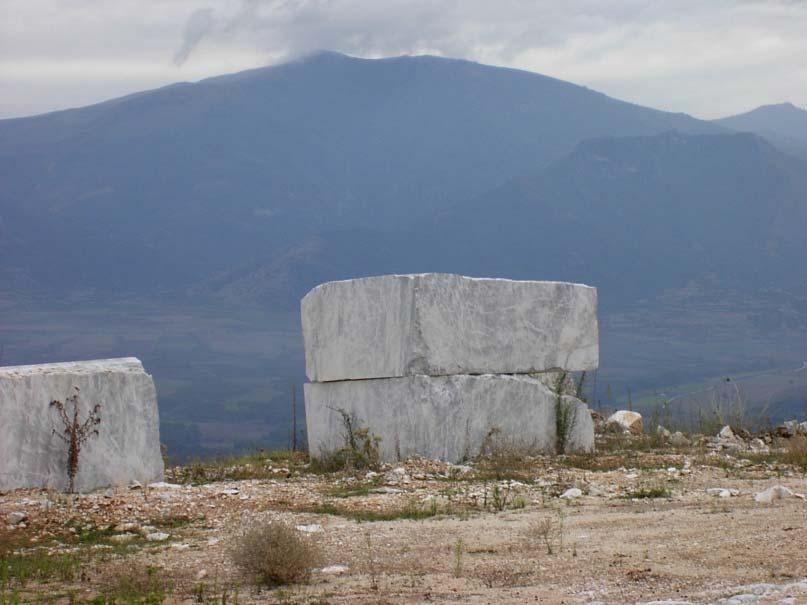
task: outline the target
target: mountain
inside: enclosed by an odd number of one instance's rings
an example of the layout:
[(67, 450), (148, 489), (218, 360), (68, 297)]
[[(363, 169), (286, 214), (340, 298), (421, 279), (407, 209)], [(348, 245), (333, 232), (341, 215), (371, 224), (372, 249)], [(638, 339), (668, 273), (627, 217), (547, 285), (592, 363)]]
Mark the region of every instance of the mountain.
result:
[(807, 258), (807, 171), (804, 163), (784, 153), (754, 134), (692, 135), (671, 132), (653, 136), (600, 138), (582, 142), (572, 153), (546, 167), (423, 220), (404, 232), (335, 232), (308, 239), (267, 263), (235, 272), (210, 285), (211, 290), (229, 298), (250, 297), (292, 307), (307, 290), (322, 281), (383, 272), (439, 271), (529, 279), (553, 279), (577, 281), (599, 286), (602, 301), (619, 305), (635, 299), (646, 299), (698, 282), (718, 288), (748, 292), (787, 287), (801, 291), (807, 284), (801, 269)]
[(38, 286), (41, 292), (75, 290), (132, 295), (180, 290), (252, 262), (278, 257), (289, 247), (320, 232), (354, 228), (394, 230), (411, 221), (423, 219), (561, 158), (583, 140), (598, 136), (652, 134), (672, 130), (693, 133), (719, 132), (721, 127), (686, 116), (635, 106), (573, 84), (527, 72), (429, 56), (366, 60), (332, 53), (321, 53), (299, 61), (136, 94), (89, 107), (0, 122), (0, 274), (23, 287)]
[(755, 133), (766, 138), (784, 150), (807, 159), (807, 111), (789, 103), (778, 104), (761, 106), (749, 112), (716, 120), (715, 123), (736, 131)]

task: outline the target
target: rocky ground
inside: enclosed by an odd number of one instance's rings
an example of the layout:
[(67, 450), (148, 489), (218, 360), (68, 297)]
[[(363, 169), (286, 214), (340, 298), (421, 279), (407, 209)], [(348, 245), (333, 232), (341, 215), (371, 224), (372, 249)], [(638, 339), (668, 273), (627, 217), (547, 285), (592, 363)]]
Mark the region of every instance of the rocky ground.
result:
[[(807, 603), (807, 439), (770, 437), (756, 442), (723, 432), (720, 437), (677, 440), (617, 435), (600, 437), (598, 454), (557, 457), (524, 457), (505, 449), (463, 466), (415, 458), (373, 470), (316, 474), (303, 454), (260, 452), (245, 458), (170, 469), (166, 483), (113, 489), (74, 497), (36, 489), (0, 494), (0, 603), (402, 603)], [(307, 583), (264, 589), (233, 565), (230, 553), (243, 531), (269, 519), (290, 523), (305, 540), (315, 542), (324, 553)]]

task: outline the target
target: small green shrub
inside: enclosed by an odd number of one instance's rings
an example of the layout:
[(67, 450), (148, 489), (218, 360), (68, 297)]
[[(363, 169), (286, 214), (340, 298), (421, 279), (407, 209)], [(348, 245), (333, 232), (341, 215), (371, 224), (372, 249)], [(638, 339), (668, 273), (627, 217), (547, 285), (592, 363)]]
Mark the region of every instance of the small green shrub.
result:
[(282, 522), (273, 521), (255, 526), (247, 530), (238, 538), (238, 542), (232, 550), (232, 558), (236, 565), (265, 585), (273, 586), (299, 583), (309, 578), (311, 570), (319, 564), (322, 558), (318, 546), (305, 539), (292, 527)]
[(326, 473), (342, 471), (367, 470), (379, 469), (380, 461), (379, 445), (381, 438), (371, 433), (369, 427), (362, 427), (356, 417), (342, 408), (330, 408), (339, 415), (343, 426), (343, 447), (331, 452), (323, 453), (320, 457), (312, 459), (308, 470), (315, 473)]
[[(568, 374), (564, 371), (559, 373), (555, 386), (555, 395), (556, 447), (556, 453), (561, 454), (565, 453), (569, 437), (574, 427), (576, 410), (574, 405), (564, 399), (564, 392)], [(582, 393), (582, 380), (579, 389)]]

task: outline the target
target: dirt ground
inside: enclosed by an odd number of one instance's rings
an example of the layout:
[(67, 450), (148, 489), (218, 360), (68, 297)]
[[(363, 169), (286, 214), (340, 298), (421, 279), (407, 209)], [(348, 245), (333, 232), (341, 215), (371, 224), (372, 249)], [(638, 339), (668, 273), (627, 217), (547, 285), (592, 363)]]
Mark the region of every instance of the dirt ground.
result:
[[(167, 484), (110, 490), (74, 497), (35, 489), (0, 494), (0, 549), (6, 543), (6, 561), (30, 557), (68, 558), (69, 571), (52, 570), (42, 561), (32, 566), (27, 578), (0, 575), (0, 604), (38, 602), (71, 603), (405, 603), (730, 603), (807, 603), (807, 500), (807, 480), (798, 469), (779, 463), (775, 457), (692, 451), (657, 450), (602, 453), (592, 456), (481, 461), (467, 467), (417, 459), (367, 472), (311, 474), (303, 458), (260, 454), (224, 466), (172, 469)], [(323, 550), (322, 560), (307, 582), (279, 588), (261, 588), (232, 564), (230, 553), (241, 532), (269, 519), (287, 522)], [(756, 502), (755, 495), (778, 484), (793, 492), (769, 504)]]

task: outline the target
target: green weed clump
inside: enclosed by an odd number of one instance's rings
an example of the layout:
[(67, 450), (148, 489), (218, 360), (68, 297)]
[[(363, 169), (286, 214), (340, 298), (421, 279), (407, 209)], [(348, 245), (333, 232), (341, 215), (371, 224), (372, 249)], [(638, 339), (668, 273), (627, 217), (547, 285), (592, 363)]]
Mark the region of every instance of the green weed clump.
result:
[(671, 497), (671, 493), (667, 488), (661, 487), (652, 487), (650, 488), (641, 488), (628, 493), (625, 497), (629, 499), (646, 499), (667, 498)]
[(308, 470), (313, 473), (324, 474), (345, 471), (350, 472), (358, 470), (377, 470), (380, 465), (380, 454), (379, 445), (381, 438), (373, 434), (368, 427), (362, 427), (356, 417), (342, 408), (332, 408), (340, 417), (343, 429), (343, 446), (335, 451), (324, 453), (319, 457), (311, 459)]

